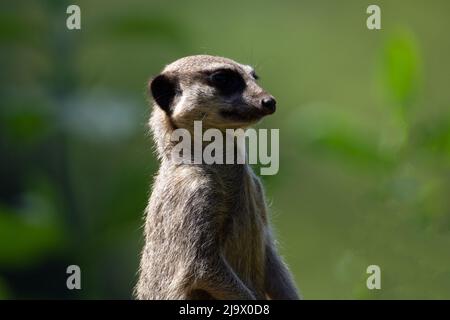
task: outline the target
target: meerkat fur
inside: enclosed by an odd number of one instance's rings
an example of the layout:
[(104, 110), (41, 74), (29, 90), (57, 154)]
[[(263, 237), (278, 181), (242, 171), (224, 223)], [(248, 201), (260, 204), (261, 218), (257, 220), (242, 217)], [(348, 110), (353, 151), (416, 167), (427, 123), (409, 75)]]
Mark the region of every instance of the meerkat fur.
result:
[(149, 90), (154, 102), (150, 125), (156, 146), (156, 151), (161, 164), (153, 184), (152, 193), (145, 211), (145, 243), (142, 251), (138, 282), (134, 292), (138, 299), (299, 299), (299, 294), (290, 272), (278, 253), (268, 218), (268, 212), (263, 188), (259, 179), (247, 164), (180, 164), (172, 160), (171, 151), (174, 145), (170, 138), (174, 129), (181, 128), (193, 131), (193, 121), (202, 121), (203, 129), (214, 128), (223, 131), (230, 128), (247, 128), (275, 111), (275, 99), (258, 85), (256, 74), (251, 67), (226, 58), (198, 54), (180, 59), (167, 66), (161, 73), (150, 81)]

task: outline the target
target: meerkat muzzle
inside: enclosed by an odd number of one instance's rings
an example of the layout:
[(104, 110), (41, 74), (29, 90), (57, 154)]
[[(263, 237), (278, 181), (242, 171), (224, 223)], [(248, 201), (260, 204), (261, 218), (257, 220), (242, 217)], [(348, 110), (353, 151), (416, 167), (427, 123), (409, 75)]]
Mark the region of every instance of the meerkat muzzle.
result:
[(276, 101), (274, 97), (270, 96), (268, 97), (266, 97), (261, 100), (261, 105), (262, 111), (266, 114), (272, 114), (275, 112), (276, 108)]

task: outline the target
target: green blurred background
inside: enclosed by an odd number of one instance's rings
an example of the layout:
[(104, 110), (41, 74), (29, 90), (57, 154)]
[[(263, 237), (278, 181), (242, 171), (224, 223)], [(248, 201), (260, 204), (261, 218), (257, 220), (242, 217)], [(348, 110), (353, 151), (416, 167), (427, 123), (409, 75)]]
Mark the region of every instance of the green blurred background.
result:
[[(263, 176), (272, 210), (272, 219), (284, 254), (306, 299), (379, 299), (450, 298), (450, 19), (450, 2), (444, 0), (422, 1), (260, 1), (110, 1), (80, 1), (2, 1), (0, 19), (0, 299), (27, 298), (131, 298), (142, 240), (143, 212), (157, 165), (146, 123), (150, 112), (145, 83), (168, 63), (185, 55), (204, 53), (224, 56), (255, 66), (263, 84), (278, 100), (278, 111), (258, 126), (264, 128), (280, 128), (280, 172), (275, 176)], [(66, 8), (70, 3), (81, 6), (82, 31), (66, 30)], [(82, 270), (82, 290), (66, 290), (66, 266), (77, 263)], [(382, 267), (382, 290), (366, 289), (366, 267), (374, 263)], [(378, 3), (382, 13), (382, 31), (368, 31), (366, 7)]]

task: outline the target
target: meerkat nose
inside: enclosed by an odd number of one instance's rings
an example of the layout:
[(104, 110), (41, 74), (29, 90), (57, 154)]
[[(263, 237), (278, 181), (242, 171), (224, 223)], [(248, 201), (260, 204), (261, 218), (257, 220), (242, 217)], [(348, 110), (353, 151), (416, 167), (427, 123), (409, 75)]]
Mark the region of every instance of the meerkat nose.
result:
[(264, 97), (261, 101), (261, 105), (265, 113), (270, 114), (274, 113), (276, 109), (276, 100), (271, 96), (267, 96), (269, 97)]

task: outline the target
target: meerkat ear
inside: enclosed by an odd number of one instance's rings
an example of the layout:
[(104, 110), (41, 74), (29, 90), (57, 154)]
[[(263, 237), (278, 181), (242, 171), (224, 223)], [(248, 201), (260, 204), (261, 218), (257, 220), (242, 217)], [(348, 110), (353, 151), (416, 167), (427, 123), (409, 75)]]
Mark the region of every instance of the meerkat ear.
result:
[(170, 115), (172, 106), (176, 95), (178, 91), (178, 87), (177, 80), (173, 77), (164, 74), (160, 74), (153, 79), (150, 83), (149, 87), (154, 100), (166, 113)]

